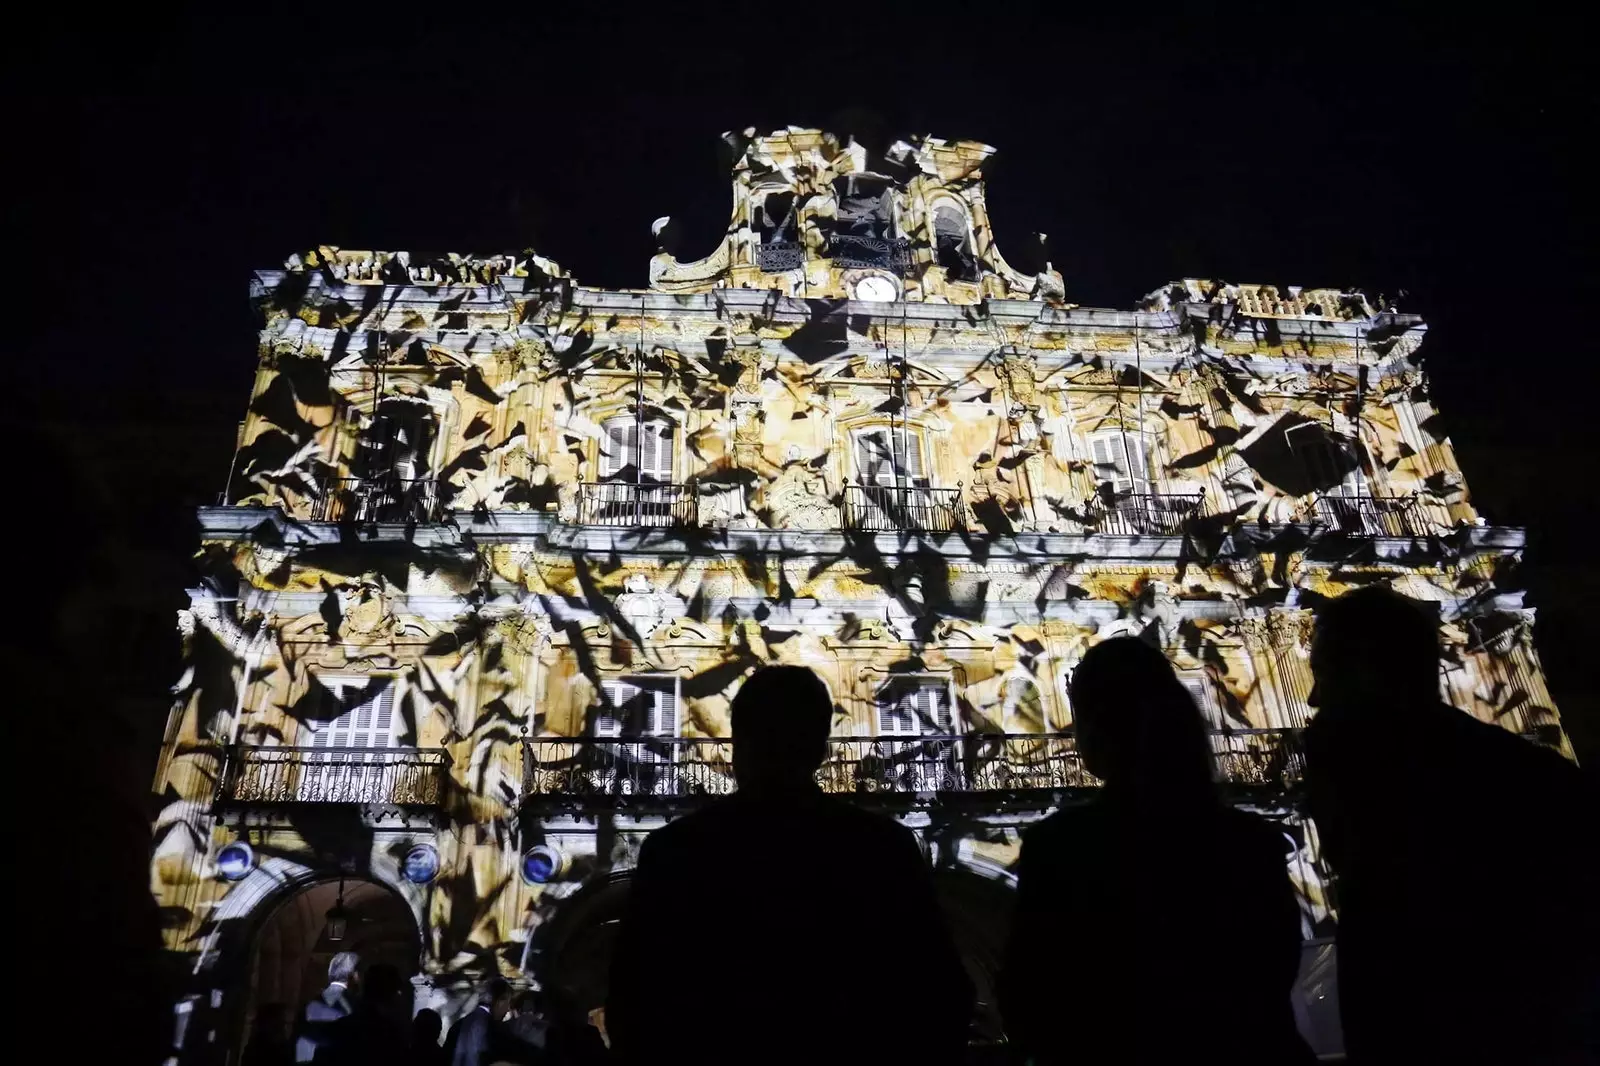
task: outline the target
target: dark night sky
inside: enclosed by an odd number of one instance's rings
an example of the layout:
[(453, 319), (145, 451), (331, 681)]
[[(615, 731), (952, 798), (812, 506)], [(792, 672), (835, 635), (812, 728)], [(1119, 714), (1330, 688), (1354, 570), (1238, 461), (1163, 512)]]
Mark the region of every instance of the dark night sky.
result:
[[(1045, 230), (1072, 301), (1121, 308), (1174, 277), (1355, 287), (1393, 295), (1431, 320), (1427, 366), (1477, 502), (1493, 521), (1531, 527), (1524, 579), (1541, 614), (1539, 639), (1562, 706), (1587, 751), (1597, 752), (1594, 704), (1584, 672), (1598, 572), (1588, 550), (1591, 486), (1567, 484), (1592, 448), (1593, 346), (1581, 323), (1594, 294), (1592, 193), (1579, 187), (1597, 96), (1577, 30), (1526, 5), (1492, 23), (1458, 13), (1431, 24), (1337, 6), (1239, 5), (1187, 22), (1138, 7), (1125, 21), (1054, 22), (1044, 6), (986, 4), (950, 15), (863, 18), (848, 5), (747, 5), (734, 13), (646, 19), (595, 4), (593, 16), (554, 16), (546, 5), (431, 5), (425, 18), (369, 6), (332, 21), (324, 9), (262, 8), (243, 23), (147, 16), (41, 42), (12, 73), (10, 156), (37, 186), (10, 204), (26, 235), (39, 239), (26, 350), (10, 354), (48, 422), (89, 396), (69, 435), (98, 493), (130, 505), (114, 536), (140, 545), (148, 563), (125, 579), (130, 625), (147, 613), (163, 648), (195, 533), (187, 509), (220, 489), (255, 362), (248, 273), (312, 245), (484, 253), (533, 246), (592, 286), (643, 287), (656, 215), (680, 219), (688, 257), (709, 251), (726, 222), (730, 192), (718, 135), (727, 128), (821, 125), (879, 148), (906, 132), (985, 140), (1001, 150), (987, 174), (999, 247), (1022, 270), (1040, 266), (1029, 232)], [(155, 651), (143, 673), (167, 685), (176, 671), (175, 637), (170, 665)]]

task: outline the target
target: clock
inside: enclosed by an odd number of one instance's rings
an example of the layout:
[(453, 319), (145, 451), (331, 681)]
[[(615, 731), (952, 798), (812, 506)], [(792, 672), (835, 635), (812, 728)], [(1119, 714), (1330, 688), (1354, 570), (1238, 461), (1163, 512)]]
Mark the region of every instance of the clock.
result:
[(853, 298), (860, 301), (889, 302), (896, 300), (898, 293), (896, 285), (888, 278), (871, 274), (857, 282), (853, 291)]

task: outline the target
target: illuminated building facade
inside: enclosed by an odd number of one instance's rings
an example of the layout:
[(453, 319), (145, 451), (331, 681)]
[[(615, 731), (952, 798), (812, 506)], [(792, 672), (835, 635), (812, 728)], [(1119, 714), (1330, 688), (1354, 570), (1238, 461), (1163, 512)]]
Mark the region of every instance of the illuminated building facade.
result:
[[(677, 812), (730, 789), (729, 698), (761, 662), (804, 663), (825, 678), (838, 708), (822, 785), (894, 814), (922, 836), (981, 998), (976, 1039), (1000, 1039), (990, 991), (1021, 828), (1095, 787), (1075, 753), (1065, 681), (1088, 644), (1137, 633), (1165, 647), (1212, 725), (1219, 772), (1233, 798), (1282, 824), (1305, 911), (1307, 1002), (1325, 982), (1332, 902), (1295, 795), (1308, 688), (1309, 605), (1373, 581), (1438, 604), (1446, 626), (1445, 688), (1456, 706), (1568, 750), (1530, 642), (1531, 614), (1504, 580), (1523, 545), (1520, 531), (1482, 523), (1435, 418), (1417, 356), (1424, 323), (1353, 292), (1185, 280), (1157, 289), (1131, 311), (1074, 306), (1058, 273), (1020, 274), (999, 255), (984, 204), (984, 145), (926, 139), (894, 145), (884, 160), (814, 129), (734, 135), (734, 214), (718, 250), (696, 263), (657, 254), (644, 291), (591, 290), (533, 252), (478, 259), (319, 248), (255, 275), (251, 294), (263, 317), (258, 371), (225, 503), (201, 510), (203, 582), (180, 619), (188, 657), (157, 778), (164, 799), (151, 877), (188, 989), (178, 1009), (184, 1058), (235, 1056), (257, 1005), (309, 999), (330, 952), (350, 946), (413, 972), (418, 1004), (456, 1011), (470, 982), (492, 971), (547, 988), (570, 1018), (602, 1003), (608, 939), (642, 836)], [(871, 929), (872, 885), (840, 909)], [(1313, 1009), (1305, 1019), (1318, 1043), (1334, 1041)]]

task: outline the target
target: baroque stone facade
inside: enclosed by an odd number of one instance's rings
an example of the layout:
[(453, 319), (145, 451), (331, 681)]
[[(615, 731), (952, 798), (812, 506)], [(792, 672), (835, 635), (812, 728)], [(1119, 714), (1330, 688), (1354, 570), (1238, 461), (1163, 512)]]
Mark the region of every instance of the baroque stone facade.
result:
[[(719, 249), (699, 263), (657, 254), (646, 291), (592, 290), (532, 252), (480, 259), (317, 248), (255, 275), (250, 293), (263, 318), (259, 366), (225, 504), (201, 510), (203, 582), (178, 620), (188, 657), (164, 748), (152, 886), (192, 985), (180, 1006), (185, 1057), (235, 1055), (248, 1025), (260, 929), (273, 907), (309, 885), (346, 878), (384, 885), (416, 919), (418, 1002), (457, 1010), (467, 982), (492, 971), (548, 988), (578, 1018), (603, 1000), (605, 935), (642, 835), (682, 808), (729, 789), (729, 703), (742, 678), (762, 662), (804, 663), (822, 674), (837, 703), (824, 785), (893, 811), (925, 839), (964, 952), (986, 996), (1021, 827), (1095, 787), (1072, 750), (1066, 677), (1087, 646), (1112, 634), (1141, 634), (1165, 647), (1212, 725), (1220, 773), (1235, 797), (1283, 824), (1312, 944), (1334, 917), (1313, 830), (1296, 812), (1297, 731), (1307, 719), (1309, 609), (1321, 597), (1377, 582), (1438, 605), (1447, 639), (1442, 682), (1455, 705), (1567, 751), (1512, 576), (1523, 534), (1479, 519), (1433, 409), (1418, 356), (1424, 322), (1353, 292), (1183, 280), (1155, 290), (1132, 311), (1075, 306), (1056, 272), (1024, 276), (1001, 259), (985, 210), (981, 168), (990, 147), (930, 138), (896, 145), (876, 163), (855, 143), (795, 128), (735, 136), (734, 214)], [(987, 1003), (978, 1030), (1000, 1038)]]

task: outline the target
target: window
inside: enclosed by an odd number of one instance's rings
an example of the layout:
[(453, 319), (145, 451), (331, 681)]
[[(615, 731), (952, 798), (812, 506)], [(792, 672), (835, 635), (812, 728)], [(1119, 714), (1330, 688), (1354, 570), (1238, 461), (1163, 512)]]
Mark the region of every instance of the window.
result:
[(635, 676), (618, 679), (607, 679), (602, 682), (604, 699), (595, 728), (596, 735), (604, 737), (649, 736), (676, 736), (678, 731), (677, 712), (677, 678), (673, 676)]
[(611, 418), (604, 423), (600, 451), (600, 475), (602, 479), (618, 478), (636, 473), (640, 479), (658, 482), (670, 482), (673, 475), (673, 425), (665, 420), (646, 420), (642, 422), (632, 415)]
[(1323, 496), (1354, 497), (1362, 494), (1358, 445), (1355, 440), (1334, 433), (1320, 422), (1304, 422), (1285, 430), (1291, 451), (1302, 467), (1310, 484), (1318, 488)]
[(888, 238), (892, 213), (891, 202), (892, 186), (885, 179), (867, 176), (850, 175), (836, 179), (833, 183), (837, 203), (835, 221), (837, 234), (882, 240)]
[(972, 253), (969, 229), (965, 213), (952, 204), (946, 203), (935, 208), (933, 215), (936, 263), (945, 270), (947, 277), (952, 280), (974, 280), (977, 275), (976, 264)]
[(954, 731), (954, 723), (948, 683), (941, 678), (916, 678), (897, 681), (885, 687), (879, 695), (877, 711), (879, 736), (947, 735)]
[(1180, 676), (1180, 682), (1189, 693), (1195, 705), (1205, 722), (1208, 730), (1215, 732), (1228, 728), (1212, 696), (1212, 685), (1207, 677), (1199, 675)]
[(881, 427), (855, 432), (854, 437), (857, 482), (864, 485), (892, 486), (898, 483), (924, 487), (928, 486), (922, 454), (920, 433), (901, 427)]
[(317, 677), (325, 707), (318, 721), (304, 723), (307, 746), (318, 748), (387, 748), (397, 746), (396, 682), (391, 678), (343, 677)]
[(774, 192), (757, 201), (753, 207), (753, 222), (759, 237), (759, 243), (763, 245), (775, 243), (792, 243), (797, 240), (795, 196), (792, 192)]
[(405, 484), (427, 476), (434, 429), (433, 413), (427, 405), (406, 401), (388, 400), (383, 402), (362, 429), (358, 439), (354, 470), (356, 477), (371, 479), (395, 479)]
[(1035, 683), (1030, 678), (1012, 677), (1005, 681), (1003, 690), (1002, 727), (1006, 732), (1036, 732), (1044, 729), (1045, 723), (1041, 694)]
[(1150, 492), (1151, 468), (1151, 449), (1147, 438), (1120, 430), (1109, 430), (1091, 435), (1089, 442), (1097, 480), (1110, 484), (1114, 493)]

